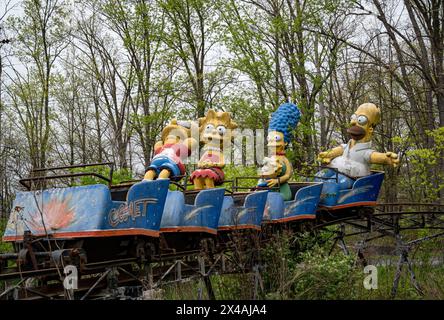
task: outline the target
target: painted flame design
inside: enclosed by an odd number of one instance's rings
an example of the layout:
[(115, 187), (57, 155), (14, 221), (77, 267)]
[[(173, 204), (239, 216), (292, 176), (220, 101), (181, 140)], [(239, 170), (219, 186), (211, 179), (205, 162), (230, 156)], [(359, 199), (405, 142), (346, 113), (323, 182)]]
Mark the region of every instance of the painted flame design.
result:
[[(69, 206), (69, 199), (60, 200), (58, 199), (52, 199), (51, 201), (43, 206), (42, 211), (43, 220), (45, 224), (47, 230), (57, 230), (68, 227), (74, 220), (75, 214), (75, 209)], [(30, 226), (37, 231), (44, 231), (45, 229), (42, 222), (42, 218), (38, 209), (30, 215), (31, 220), (29, 222)]]

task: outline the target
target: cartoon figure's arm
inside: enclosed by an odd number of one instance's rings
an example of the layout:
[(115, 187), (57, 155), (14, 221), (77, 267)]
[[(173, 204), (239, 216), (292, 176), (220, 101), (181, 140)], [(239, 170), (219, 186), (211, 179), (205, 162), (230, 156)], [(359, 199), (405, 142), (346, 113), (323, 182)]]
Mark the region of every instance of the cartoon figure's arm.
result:
[(198, 168), (202, 168), (201, 169), (214, 167), (223, 168), (225, 167), (224, 157), (223, 153), (218, 153), (219, 159), (219, 161), (218, 162), (214, 162), (208, 159), (202, 160), (202, 157), (199, 161), (198, 164)]
[(154, 147), (154, 151), (155, 151), (163, 146), (163, 142), (161, 141), (159, 141), (155, 143)]
[(289, 181), (293, 173), (293, 169), (291, 164), (289, 160), (285, 157), (282, 157), (280, 160), (284, 162), (286, 167), (286, 171), (284, 175), (278, 178), (267, 180), (267, 184), (270, 188), (275, 186), (279, 184), (283, 184)]
[(390, 165), (394, 167), (396, 167), (399, 165), (400, 161), (397, 154), (393, 152), (379, 153), (381, 152), (373, 152), (371, 155), (370, 159), (370, 163), (373, 164), (379, 164)]
[(329, 164), (333, 159), (342, 155), (344, 151), (344, 149), (341, 145), (330, 150), (319, 153), (318, 157), (318, 161), (319, 161), (323, 164)]
[(190, 151), (192, 151), (197, 147), (198, 143), (199, 142), (195, 139), (191, 137), (189, 138), (188, 138), (184, 140), (184, 144), (187, 146)]

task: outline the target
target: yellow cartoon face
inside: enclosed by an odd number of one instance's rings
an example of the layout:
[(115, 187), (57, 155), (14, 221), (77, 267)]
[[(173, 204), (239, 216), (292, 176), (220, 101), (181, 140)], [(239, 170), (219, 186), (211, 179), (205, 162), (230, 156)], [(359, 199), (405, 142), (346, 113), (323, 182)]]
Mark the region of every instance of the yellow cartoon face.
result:
[(175, 144), (181, 142), (182, 142), (186, 139), (191, 136), (191, 130), (175, 119), (173, 119), (162, 131), (162, 142), (165, 144)]
[(237, 127), (237, 123), (233, 122), (229, 113), (227, 112), (216, 112), (210, 108), (205, 118), (200, 118), (199, 123), (200, 123), (201, 141), (207, 144), (218, 145), (222, 145), (224, 141), (230, 141), (233, 136), (233, 130)]
[(350, 123), (350, 127), (347, 131), (350, 135), (352, 139), (362, 142), (367, 142), (371, 140), (375, 125), (379, 122), (380, 116), (380, 110), (376, 105), (369, 103), (364, 104), (360, 105), (353, 115), (351, 116)]
[(270, 131), (267, 136), (267, 146), (271, 152), (275, 151), (274, 153), (278, 152), (282, 152), (285, 148), (284, 134), (280, 132), (276, 131)]

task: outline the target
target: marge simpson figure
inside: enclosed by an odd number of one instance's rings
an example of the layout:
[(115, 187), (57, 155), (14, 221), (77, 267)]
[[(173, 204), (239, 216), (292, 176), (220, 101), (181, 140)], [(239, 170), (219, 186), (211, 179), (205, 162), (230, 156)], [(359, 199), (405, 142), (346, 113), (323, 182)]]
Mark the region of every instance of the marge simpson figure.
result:
[(165, 179), (169, 178), (173, 179), (186, 173), (186, 169), (183, 161), (190, 155), (192, 151), (197, 145), (197, 140), (191, 137), (193, 123), (188, 121), (178, 121), (174, 118), (162, 131), (161, 141), (157, 142), (154, 147), (155, 155), (147, 169), (144, 180)]
[[(375, 126), (380, 122), (380, 110), (375, 104), (369, 103), (361, 104), (351, 117), (350, 127), (347, 131), (351, 138), (347, 144), (343, 144), (328, 151), (321, 152), (318, 157), (322, 164), (326, 164), (330, 167), (337, 168), (339, 172), (346, 175), (339, 174), (339, 185), (340, 189), (344, 189), (351, 188), (355, 178), (370, 175), (370, 164), (378, 164), (391, 165), (395, 168), (399, 163), (398, 154), (391, 152), (382, 153), (377, 152), (372, 149), (371, 141)], [(328, 169), (323, 169), (317, 176), (326, 178), (335, 176), (335, 171)]]
[[(280, 185), (280, 192), (285, 201), (291, 200), (291, 191), (288, 182), (292, 175), (293, 169), (291, 164), (285, 155), (285, 149), (287, 145), (291, 140), (292, 136), (292, 132), (296, 127), (300, 118), (300, 112), (297, 106), (291, 103), (284, 103), (272, 114), (268, 131), (267, 142), (268, 151), (270, 159), (266, 160), (264, 164), (268, 168), (264, 168), (260, 174), (265, 180), (259, 181), (258, 187), (266, 186), (273, 187)], [(273, 167), (277, 168), (273, 174), (267, 171)]]
[(230, 113), (221, 111), (217, 112), (210, 108), (205, 117), (199, 118), (200, 141), (204, 143), (203, 149), (203, 153), (198, 163), (198, 169), (193, 172), (189, 180), (194, 184), (195, 189), (203, 189), (212, 188), (223, 183), (225, 177), (222, 169), (225, 165), (223, 150), (224, 146), (229, 146), (233, 137), (233, 130), (237, 128), (237, 124), (232, 119)]

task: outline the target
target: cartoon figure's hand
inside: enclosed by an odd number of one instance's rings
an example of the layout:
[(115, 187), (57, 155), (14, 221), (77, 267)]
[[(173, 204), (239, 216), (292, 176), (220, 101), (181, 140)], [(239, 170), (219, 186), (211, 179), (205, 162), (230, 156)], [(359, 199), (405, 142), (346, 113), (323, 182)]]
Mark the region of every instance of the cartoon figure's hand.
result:
[(279, 183), (278, 179), (271, 179), (267, 181), (267, 185), (270, 189), (271, 188), (275, 186)]
[(204, 162), (199, 162), (198, 165), (199, 168), (204, 168), (202, 169), (209, 168), (210, 168), (214, 166), (214, 164), (212, 162), (208, 161), (202, 161)]
[(329, 157), (329, 153), (330, 152), (327, 151), (319, 153), (317, 160), (321, 162), (321, 164), (329, 164), (331, 162), (332, 158)]
[(387, 164), (392, 165), (390, 166), (396, 167), (398, 166), (400, 162), (399, 158), (397, 154), (393, 152), (386, 152), (387, 160)]

